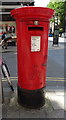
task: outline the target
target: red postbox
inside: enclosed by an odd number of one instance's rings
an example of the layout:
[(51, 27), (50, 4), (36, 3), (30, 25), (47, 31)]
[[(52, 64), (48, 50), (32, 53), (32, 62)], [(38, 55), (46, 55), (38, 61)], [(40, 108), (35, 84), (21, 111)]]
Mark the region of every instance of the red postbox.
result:
[(46, 67), (47, 61), (48, 43), (48, 38), (49, 24), (49, 20), (52, 16), (54, 12), (54, 10), (48, 8), (38, 7), (21, 7), (23, 8), (18, 8), (11, 11), (11, 15), (16, 19), (17, 35), (17, 49), (18, 67), (18, 99), (19, 103), (20, 103), (25, 106), (33, 108), (37, 108), (43, 106), (45, 102), (44, 94), (43, 89), (46, 85)]

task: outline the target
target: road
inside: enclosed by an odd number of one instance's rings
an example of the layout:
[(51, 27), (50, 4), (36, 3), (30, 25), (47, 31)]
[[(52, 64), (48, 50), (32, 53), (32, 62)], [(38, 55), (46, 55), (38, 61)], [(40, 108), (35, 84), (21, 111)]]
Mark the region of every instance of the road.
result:
[(55, 87), (60, 88), (64, 86), (64, 79), (63, 81), (64, 75), (64, 68), (66, 71), (66, 68), (64, 66), (64, 44), (59, 44), (59, 47), (55, 46), (56, 47), (52, 47), (52, 42), (49, 42), (49, 46), (48, 57), (47, 72), (47, 77), (49, 77), (50, 81), (47, 81), (47, 86)]
[[(64, 67), (64, 44), (59, 44), (59, 47), (55, 46), (56, 47), (52, 47), (52, 42), (49, 42), (48, 58), (47, 69), (47, 75), (46, 82), (47, 80), (46, 84), (47, 83), (46, 85), (48, 89), (49, 87), (52, 88), (63, 88), (64, 86), (64, 68), (66, 71), (66, 67)], [(17, 85), (17, 55), (16, 51), (12, 52), (3, 52), (3, 58), (6, 62), (9, 68), (11, 74), (11, 78), (13, 81), (14, 86), (16, 87)], [(4, 82), (3, 83), (5, 88), (7, 88), (8, 84), (7, 86), (7, 82), (5, 82), (4, 78), (3, 80)]]

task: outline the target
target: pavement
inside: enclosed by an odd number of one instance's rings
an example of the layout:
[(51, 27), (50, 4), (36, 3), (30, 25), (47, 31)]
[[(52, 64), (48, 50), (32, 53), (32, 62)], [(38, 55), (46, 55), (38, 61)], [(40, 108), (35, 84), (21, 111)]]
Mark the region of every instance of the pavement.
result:
[[(24, 107), (19, 105), (17, 101), (17, 89), (16, 87), (14, 93), (10, 91), (10, 88), (9, 90), (6, 88), (4, 88), (4, 102), (2, 105), (2, 99), (0, 99), (0, 119), (4, 118), (8, 118), (10, 120), (10, 118), (17, 118), (15, 119), (19, 118), (17, 119), (24, 118), (43, 118), (47, 119), (45, 118), (50, 118), (50, 120), (52, 119), (53, 120), (55, 118), (57, 118), (57, 120), (61, 120), (59, 119), (64, 120), (62, 119), (66, 118), (65, 114), (66, 112), (66, 103), (64, 101), (66, 97), (66, 92), (64, 88), (59, 88), (59, 89), (51, 87), (47, 87), (44, 89), (45, 95), (45, 105), (39, 109), (32, 109), (24, 108)], [(16, 47), (9, 46), (7, 50), (3, 50), (2, 52), (16, 52)], [(63, 45), (59, 43), (59, 47), (55, 47), (53, 48), (52, 44), (52, 40), (50, 43), (49, 41), (49, 49), (60, 49), (60, 48), (63, 49)], [(0, 96), (2, 96), (1, 93), (2, 93), (1, 88), (1, 79), (0, 82)], [(47, 77), (46, 79), (48, 79)]]
[[(2, 106), (2, 117), (5, 118), (64, 118), (64, 94), (63, 90), (54, 90), (46, 89), (44, 90), (45, 92), (45, 104), (42, 108), (38, 109), (32, 109), (24, 108), (24, 107), (19, 105), (17, 101), (17, 93), (16, 89), (14, 93), (13, 94), (10, 90), (9, 93), (7, 95), (6, 97), (5, 95), (4, 104)], [(7, 89), (4, 94), (8, 92)]]

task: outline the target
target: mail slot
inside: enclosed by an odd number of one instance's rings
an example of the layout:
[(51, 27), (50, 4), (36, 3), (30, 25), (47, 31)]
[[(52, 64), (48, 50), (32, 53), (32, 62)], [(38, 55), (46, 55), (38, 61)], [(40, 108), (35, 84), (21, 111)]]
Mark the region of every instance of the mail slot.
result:
[(49, 22), (50, 22), (49, 20), (52, 16), (54, 12), (55, 11), (49, 8), (39, 7), (21, 7), (23, 8), (18, 8), (11, 11), (11, 15), (13, 16), (16, 21), (17, 33), (17, 50), (18, 68), (18, 102), (24, 106), (32, 108), (37, 108), (43, 106), (45, 104), (44, 89), (46, 85), (46, 68), (47, 62), (48, 44), (48, 38)]
[(42, 31), (43, 31), (43, 27), (28, 27), (29, 32), (30, 31), (36, 30), (39, 31), (37, 30)]

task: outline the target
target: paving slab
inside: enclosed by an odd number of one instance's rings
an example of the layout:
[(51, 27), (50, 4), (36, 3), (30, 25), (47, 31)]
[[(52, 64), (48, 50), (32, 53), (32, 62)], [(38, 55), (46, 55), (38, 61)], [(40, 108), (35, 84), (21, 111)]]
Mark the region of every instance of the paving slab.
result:
[(6, 118), (19, 118), (19, 111), (15, 111), (11, 110), (13, 111), (8, 111), (7, 114)]
[(63, 96), (64, 93), (59, 92), (58, 94), (56, 90), (56, 92), (54, 91), (55, 92), (51, 91), (52, 92), (47, 91), (46, 93), (46, 97), (50, 100), (52, 105), (55, 111), (56, 110), (59, 109), (57, 110), (63, 109), (64, 111), (64, 94)]
[(60, 120), (63, 120), (61, 118), (65, 119), (64, 118), (64, 110), (60, 110), (62, 109), (58, 110), (54, 110), (53, 112), (48, 112), (48, 114), (47, 118), (54, 118), (52, 119), (57, 118), (59, 119), (60, 117)]

